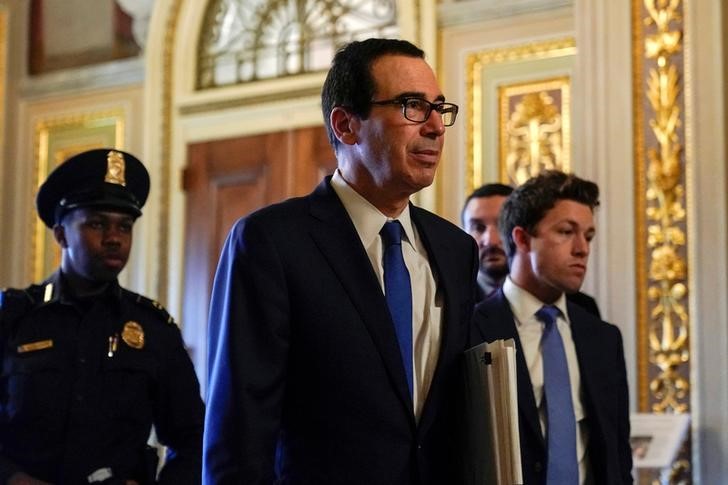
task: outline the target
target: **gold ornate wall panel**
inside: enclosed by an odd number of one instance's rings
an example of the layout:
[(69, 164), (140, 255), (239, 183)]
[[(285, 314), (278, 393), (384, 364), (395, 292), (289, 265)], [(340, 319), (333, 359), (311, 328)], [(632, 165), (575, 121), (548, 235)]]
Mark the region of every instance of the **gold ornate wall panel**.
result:
[(517, 185), (546, 168), (570, 169), (571, 76), (576, 49), (574, 38), (566, 38), (502, 48), (496, 48), (470, 54), (466, 60), (467, 106), (466, 147), (467, 168), (465, 189), (467, 193), (484, 183), (498, 180), (507, 184)]
[[(123, 109), (113, 109), (97, 112), (80, 113), (76, 115), (42, 119), (34, 125), (34, 162), (33, 199), (40, 185), (47, 177), (50, 172), (68, 158), (83, 151), (95, 148), (106, 147), (124, 148), (125, 126)], [(29, 262), (30, 272), (35, 283), (41, 281), (46, 277), (58, 266), (60, 253), (51, 233), (36, 214), (34, 204), (28, 221), (32, 221), (31, 258)]]
[(504, 183), (519, 185), (543, 170), (556, 169), (568, 171), (570, 163), (570, 77), (560, 77), (541, 81), (500, 86), (498, 90), (499, 104), (499, 157), (500, 179)]
[[(668, 413), (690, 413), (691, 382), (690, 377), (690, 341), (691, 325), (689, 304), (688, 231), (686, 180), (687, 167), (690, 162), (687, 158), (685, 125), (686, 81), (684, 29), (687, 2), (683, 0), (632, 0), (634, 44), (633, 44), (635, 145), (637, 284), (638, 405), (641, 412)], [(690, 445), (688, 441), (673, 468), (672, 481), (690, 480)]]

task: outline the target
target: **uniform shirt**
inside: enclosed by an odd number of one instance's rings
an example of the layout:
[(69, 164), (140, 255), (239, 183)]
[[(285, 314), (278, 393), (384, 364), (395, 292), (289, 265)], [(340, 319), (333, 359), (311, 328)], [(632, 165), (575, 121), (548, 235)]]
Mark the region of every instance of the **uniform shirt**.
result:
[[(414, 382), (413, 397), (415, 416), (419, 417), (430, 386), (439, 355), (442, 320), (442, 298), (437, 293), (437, 284), (429, 263), (426, 251), (410, 217), (409, 205), (397, 218), (404, 230), (402, 245), (403, 257), (410, 275), (412, 293)], [(330, 183), (350, 216), (384, 292), (382, 239), (379, 234), (385, 222), (391, 220), (349, 186), (337, 169)]]
[(114, 281), (102, 294), (83, 299), (71, 298), (59, 270), (45, 284), (6, 292), (0, 308), (0, 360), (2, 367), (0, 378), (0, 484), (19, 470), (36, 478), (58, 484), (88, 484), (90, 475), (102, 479), (110, 474), (119, 479), (133, 479), (147, 484), (149, 462), (146, 444), (153, 423), (159, 442), (169, 447), (168, 460), (160, 476), (160, 483), (200, 483), (201, 443), (204, 411), (195, 374), (178, 329), (166, 312), (150, 300), (123, 289)]
[[(512, 310), (532, 385), (535, 401), (539, 411), (541, 428), (545, 437), (546, 425), (546, 410), (543, 404), (543, 366), (541, 346), (541, 339), (545, 323), (536, 318), (535, 314), (544, 304), (531, 294), (518, 286), (508, 277), (503, 286), (503, 292)], [(563, 293), (554, 304), (561, 311), (561, 315), (557, 318), (557, 326), (563, 342), (568, 366), (574, 412), (577, 423), (577, 455), (579, 466), (580, 484), (589, 483), (588, 461), (586, 454), (586, 447), (588, 439), (588, 431), (585, 420), (586, 412), (581, 399), (582, 395), (580, 373), (575, 347), (572, 337), (565, 296)]]

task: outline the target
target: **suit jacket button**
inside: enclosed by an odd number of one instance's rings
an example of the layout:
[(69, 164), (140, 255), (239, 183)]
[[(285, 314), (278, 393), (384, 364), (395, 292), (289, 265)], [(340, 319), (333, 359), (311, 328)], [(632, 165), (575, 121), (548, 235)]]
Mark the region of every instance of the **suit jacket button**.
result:
[(538, 461), (534, 463), (534, 470), (538, 473), (540, 473), (543, 469), (542, 463)]

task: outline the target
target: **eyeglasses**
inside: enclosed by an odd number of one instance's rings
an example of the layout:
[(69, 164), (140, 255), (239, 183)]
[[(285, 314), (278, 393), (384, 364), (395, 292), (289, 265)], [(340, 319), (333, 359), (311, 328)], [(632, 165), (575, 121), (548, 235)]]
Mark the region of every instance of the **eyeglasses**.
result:
[(402, 97), (388, 100), (376, 101), (370, 101), (370, 105), (400, 105), (404, 116), (407, 120), (418, 123), (423, 123), (427, 121), (430, 115), (433, 110), (440, 114), (444, 126), (452, 126), (455, 122), (459, 107), (452, 103), (441, 102), (437, 103), (432, 103), (424, 99), (416, 97)]

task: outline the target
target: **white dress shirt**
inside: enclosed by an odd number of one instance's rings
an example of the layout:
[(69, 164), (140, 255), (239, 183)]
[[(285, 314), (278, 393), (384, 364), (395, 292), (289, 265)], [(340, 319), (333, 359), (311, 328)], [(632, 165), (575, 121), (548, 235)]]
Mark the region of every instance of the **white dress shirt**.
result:
[(386, 221), (399, 220), (404, 230), (402, 245), (403, 258), (410, 275), (412, 294), (413, 375), (413, 400), (415, 417), (419, 419), (425, 399), (428, 393), (439, 355), (442, 323), (442, 297), (437, 292), (437, 284), (429, 263), (427, 253), (415, 227), (411, 220), (409, 206), (395, 219), (388, 218), (347, 184), (337, 168), (330, 183), (351, 218), (384, 293), (383, 250), (380, 232)]
[[(538, 410), (542, 432), (545, 437), (546, 423), (546, 411), (543, 405), (543, 364), (541, 344), (541, 339), (545, 324), (534, 315), (545, 304), (530, 293), (516, 285), (508, 276), (503, 286), (504, 294), (510, 305), (515, 321), (524, 356), (528, 369)], [(557, 326), (563, 342), (569, 373), (573, 406), (578, 431), (576, 445), (580, 479), (581, 484), (589, 483), (589, 470), (586, 452), (586, 447), (588, 440), (588, 431), (585, 420), (586, 412), (581, 400), (582, 392), (579, 366), (568, 317), (565, 294), (562, 294), (558, 300), (552, 304), (562, 312), (557, 319)]]

